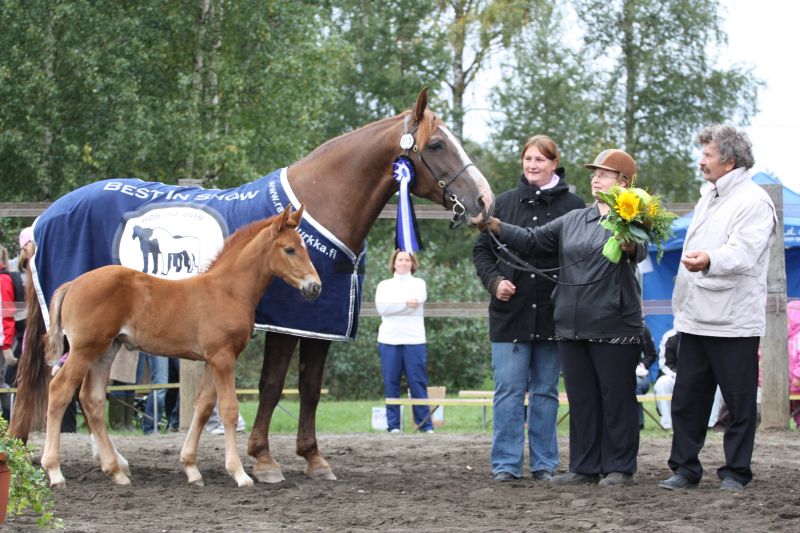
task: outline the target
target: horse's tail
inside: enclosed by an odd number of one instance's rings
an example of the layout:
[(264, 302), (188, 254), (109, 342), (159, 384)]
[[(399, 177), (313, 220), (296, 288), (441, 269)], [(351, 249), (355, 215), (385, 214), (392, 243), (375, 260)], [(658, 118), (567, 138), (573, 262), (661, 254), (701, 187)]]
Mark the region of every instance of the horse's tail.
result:
[(27, 315), (22, 354), (19, 359), (16, 377), (17, 392), (8, 433), (27, 442), (30, 430), (42, 428), (47, 406), (50, 375), (49, 367), (45, 363), (45, 353), (44, 336), (46, 332), (44, 321), (30, 270), (29, 269), (25, 295)]
[(52, 297), (51, 306), (50, 327), (48, 335), (49, 349), (49, 353), (47, 356), (47, 361), (50, 366), (56, 364), (58, 360), (64, 352), (64, 338), (62, 330), (62, 324), (61, 309), (63, 301), (72, 283), (68, 282), (61, 285), (55, 292)]

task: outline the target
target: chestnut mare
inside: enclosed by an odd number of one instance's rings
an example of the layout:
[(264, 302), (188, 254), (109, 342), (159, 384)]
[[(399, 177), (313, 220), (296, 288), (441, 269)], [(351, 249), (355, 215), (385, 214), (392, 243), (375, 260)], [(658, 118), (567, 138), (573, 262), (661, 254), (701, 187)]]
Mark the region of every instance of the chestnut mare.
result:
[[(287, 169), (287, 179), (299, 202), (303, 203), (311, 216), (356, 254), (364, 248), (367, 235), (384, 206), (399, 189), (393, 175), (393, 162), (400, 155), (407, 155), (416, 166), (416, 176), (410, 192), (453, 210), (455, 220), (473, 226), (488, 219), (494, 200), (490, 186), (480, 171), (474, 166), (458, 141), (427, 106), (427, 91), (422, 89), (413, 109), (372, 123), (328, 141)], [(267, 331), (266, 336), (258, 411), (248, 444), (248, 454), (256, 459), (252, 474), (260, 482), (276, 483), (284, 479), (280, 466), (272, 457), (269, 446), (269, 427), (273, 412), (281, 396), (291, 357), (299, 341), (299, 364), (300, 415), (295, 452), (307, 461), (306, 475), (320, 479), (336, 479), (330, 466), (320, 453), (316, 439), (315, 418), (323, 381), (323, 370), (331, 340)], [(28, 339), (18, 369), (18, 392), (9, 432), (25, 440), (34, 424), (41, 421), (49, 376), (37, 338), (44, 329), (42, 314), (33, 291), (29, 289), (26, 299), (28, 303)], [(404, 133), (411, 135), (412, 147), (399, 145)]]
[(80, 398), (88, 426), (97, 443), (102, 470), (117, 485), (130, 485), (128, 465), (111, 443), (105, 423), (106, 387), (112, 362), (121, 345), (164, 355), (206, 362), (201, 389), (196, 401), (193, 418), (180, 455), (180, 460), (191, 484), (203, 485), (197, 462), (198, 439), (218, 397), (225, 434), (225, 468), (240, 486), (252, 485), (253, 481), (244, 471), (238, 452), (235, 439), (238, 409), (235, 387), (235, 361), (249, 340), (254, 326), (255, 308), (274, 276), (279, 276), (288, 284), (300, 290), (306, 299), (317, 299), (321, 290), (320, 279), (297, 229), (304, 209), (293, 212), (290, 206), (279, 215), (247, 225), (228, 238), (218, 256), (206, 271), (196, 276), (179, 280), (162, 279), (120, 265), (105, 266), (82, 275), (58, 288), (52, 297), (49, 360), (53, 365), (64, 351), (64, 334), (69, 344), (69, 357), (49, 385), (46, 440), (41, 463), (49, 475), (51, 487), (64, 487), (65, 480), (60, 468), (59, 450), (61, 419), (77, 388), (82, 384)]

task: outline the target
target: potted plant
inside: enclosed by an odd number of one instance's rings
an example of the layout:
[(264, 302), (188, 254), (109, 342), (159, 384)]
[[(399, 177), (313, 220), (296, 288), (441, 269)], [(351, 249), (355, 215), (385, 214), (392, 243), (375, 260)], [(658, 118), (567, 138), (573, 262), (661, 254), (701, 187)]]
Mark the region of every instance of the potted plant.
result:
[(33, 451), (20, 440), (8, 434), (8, 422), (0, 415), (0, 524), (6, 520), (6, 511), (10, 519), (29, 509), (36, 517), (36, 524), (41, 527), (61, 527), (61, 520), (54, 517), (53, 512), (54, 501), (43, 470), (32, 462)]

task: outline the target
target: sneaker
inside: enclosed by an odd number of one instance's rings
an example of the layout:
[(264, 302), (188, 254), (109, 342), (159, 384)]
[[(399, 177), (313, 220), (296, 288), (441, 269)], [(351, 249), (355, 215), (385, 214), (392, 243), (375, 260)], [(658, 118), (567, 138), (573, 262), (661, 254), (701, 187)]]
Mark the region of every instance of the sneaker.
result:
[(697, 482), (692, 482), (685, 476), (676, 473), (669, 478), (660, 482), (659, 487), (669, 490), (679, 490), (696, 488), (698, 484)]
[(613, 472), (608, 474), (605, 478), (599, 481), (598, 486), (616, 486), (623, 485), (625, 486), (634, 484), (633, 475), (629, 474), (617, 472)]
[(492, 480), (499, 482), (506, 482), (515, 481), (519, 479), (509, 472), (505, 471), (500, 471), (492, 475)]
[(237, 424), (236, 432), (245, 432), (246, 430), (246, 425), (243, 419), (240, 418)]
[(221, 424), (220, 426), (216, 427), (210, 431), (211, 434), (218, 435), (223, 435), (224, 433), (224, 428)]
[(556, 485), (581, 484), (597, 484), (600, 476), (596, 474), (583, 474), (570, 472), (550, 478), (550, 482)]
[(739, 492), (744, 489), (744, 485), (733, 477), (727, 477), (722, 480), (720, 485), (720, 489), (723, 490), (735, 492)]
[(432, 429), (426, 429), (428, 430), (424, 430), (423, 433), (428, 434), (433, 434), (434, 432), (434, 430)]
[(539, 481), (550, 481), (554, 477), (554, 473), (549, 470), (538, 470), (531, 473), (534, 480)]
[(388, 433), (393, 434), (400, 434), (401, 432), (399, 428), (394, 428), (389, 430), (388, 429)]

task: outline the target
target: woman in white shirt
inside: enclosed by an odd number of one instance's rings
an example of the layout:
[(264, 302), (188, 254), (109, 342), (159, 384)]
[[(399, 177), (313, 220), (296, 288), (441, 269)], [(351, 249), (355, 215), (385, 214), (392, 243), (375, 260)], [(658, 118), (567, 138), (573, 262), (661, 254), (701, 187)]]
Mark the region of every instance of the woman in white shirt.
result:
[[(423, 312), (423, 306), (427, 296), (425, 281), (413, 276), (418, 267), (418, 259), (409, 252), (395, 250), (391, 256), (389, 265), (394, 277), (381, 281), (378, 285), (375, 297), (376, 308), (382, 320), (378, 333), (378, 344), (386, 398), (399, 398), (401, 391), (401, 379), (404, 371), (412, 398), (427, 399), (426, 345)], [(418, 430), (427, 433), (433, 433), (429, 407), (425, 405), (413, 406), (414, 420)], [(396, 405), (386, 405), (388, 433), (401, 433), (400, 408)]]

